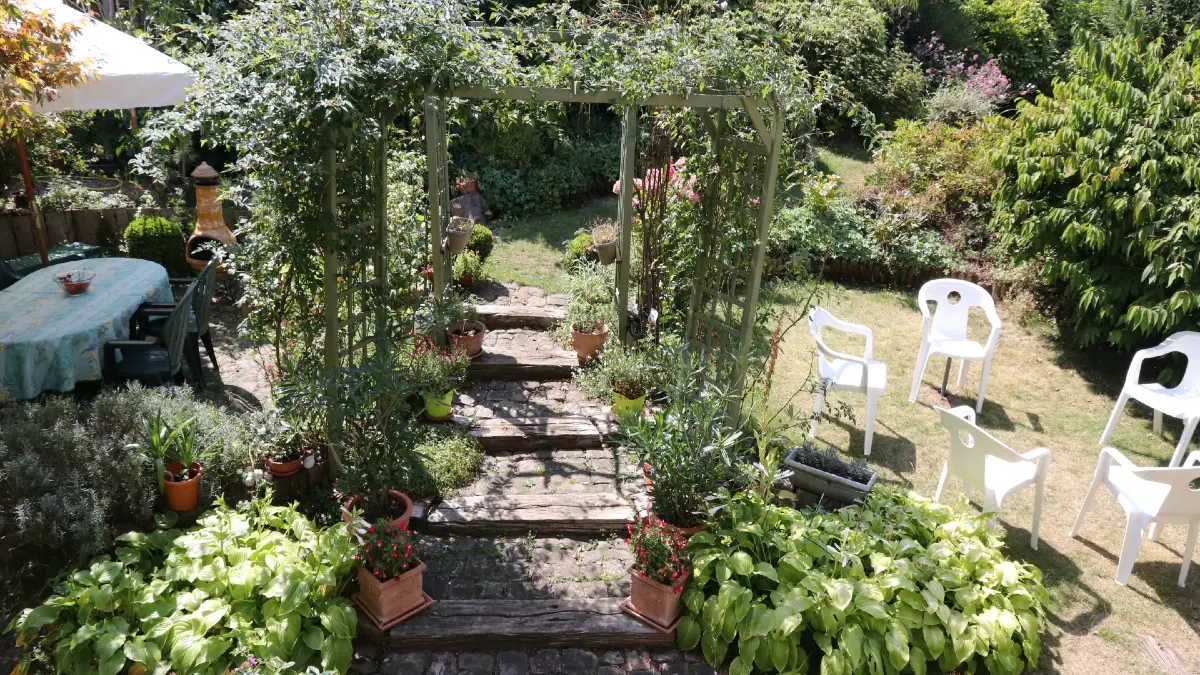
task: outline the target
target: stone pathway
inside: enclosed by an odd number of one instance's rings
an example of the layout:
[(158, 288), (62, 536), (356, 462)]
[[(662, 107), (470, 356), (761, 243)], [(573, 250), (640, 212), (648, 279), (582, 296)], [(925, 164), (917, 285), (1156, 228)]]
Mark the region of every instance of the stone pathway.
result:
[(531, 307), (564, 307), (570, 302), (570, 296), (566, 294), (558, 294), (546, 295), (541, 288), (530, 286), (522, 286), (516, 283), (507, 282), (503, 283), (490, 283), (475, 290), (474, 294), (486, 302), (504, 305), (523, 305)]
[(472, 419), (481, 419), (495, 417), (546, 417), (569, 414), (607, 420), (609, 415), (603, 404), (590, 400), (570, 382), (549, 382), (527, 381), (516, 382), (490, 381), (464, 388), (456, 397), (456, 412)]

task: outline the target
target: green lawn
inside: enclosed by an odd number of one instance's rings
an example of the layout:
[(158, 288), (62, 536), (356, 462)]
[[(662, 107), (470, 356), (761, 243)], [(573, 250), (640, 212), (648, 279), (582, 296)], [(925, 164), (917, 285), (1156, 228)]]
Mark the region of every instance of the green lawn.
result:
[[(1008, 497), (1000, 517), (1012, 555), (1040, 566), (1052, 598), (1046, 658), (1038, 672), (1078, 674), (1200, 672), (1200, 564), (1193, 564), (1187, 590), (1175, 586), (1187, 531), (1181, 526), (1168, 527), (1158, 542), (1144, 541), (1128, 588), (1113, 581), (1124, 532), (1124, 512), (1106, 490), (1099, 493), (1077, 540), (1067, 536), (1092, 477), (1099, 450), (1098, 441), (1129, 363), (1126, 356), (1084, 356), (1062, 347), (1045, 329), (1020, 327), (1012, 310), (1000, 307), (1005, 324), (994, 360), (980, 425), (1019, 452), (1046, 446), (1053, 454), (1041, 526), (1039, 551), (1030, 550), (1029, 536), (1033, 502), (1032, 488)], [(957, 364), (950, 380), (948, 403), (938, 393), (944, 361), (929, 363), (916, 404), (907, 401), (920, 338), (921, 320), (913, 290), (892, 291), (828, 285), (819, 304), (842, 318), (874, 329), (874, 357), (888, 364), (888, 391), (880, 402), (870, 466), (879, 471), (881, 482), (933, 496), (948, 442), (932, 406), (973, 404), (980, 371), (976, 364), (962, 388), (954, 387)], [(1148, 410), (1131, 402), (1111, 444), (1140, 466), (1167, 465), (1181, 428), (1179, 420), (1166, 419), (1164, 439), (1152, 434)], [(782, 402), (802, 385), (814, 363), (814, 347), (805, 322), (786, 335), (771, 395), (775, 403)], [(823, 419), (816, 437), (852, 458), (862, 457), (864, 396), (834, 393), (830, 402), (845, 401), (860, 415), (856, 422)], [(1157, 643), (1174, 652), (1182, 664), (1172, 671), (1155, 665), (1147, 652), (1146, 643)], [(862, 350), (862, 338), (832, 342), (833, 349)], [(795, 398), (796, 410), (810, 411), (813, 397), (805, 392)], [(948, 501), (957, 500), (962, 491), (953, 479), (947, 486)], [(987, 335), (983, 320), (975, 328)]]
[(837, 175), (842, 179), (845, 190), (850, 195), (856, 194), (863, 189), (866, 176), (872, 171), (872, 158), (870, 153), (860, 145), (853, 143), (836, 143), (829, 146), (816, 148), (816, 165), (819, 170)]
[(565, 274), (557, 265), (563, 258), (565, 245), (588, 220), (595, 218), (617, 218), (616, 198), (608, 198), (580, 208), (550, 214), (519, 219), (496, 221), (492, 226), (498, 240), (486, 264), (486, 273), (497, 282), (510, 282), (540, 287), (548, 293), (565, 291)]

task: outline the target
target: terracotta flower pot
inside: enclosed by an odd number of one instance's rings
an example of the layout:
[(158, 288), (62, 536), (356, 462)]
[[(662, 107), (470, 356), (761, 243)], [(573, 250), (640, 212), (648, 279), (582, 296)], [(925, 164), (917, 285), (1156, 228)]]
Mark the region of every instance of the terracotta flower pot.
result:
[[(399, 516), (393, 519), (393, 523), (401, 529), (408, 529), (410, 521), (414, 508), (412, 500), (405, 493), (395, 490), (388, 490), (389, 497), (395, 502), (403, 505), (404, 509), (403, 513)], [(342, 517), (343, 521), (348, 523), (352, 521), (351, 510), (362, 505), (363, 500), (361, 495), (354, 495), (345, 501), (342, 508)]]
[(573, 324), (571, 330), (573, 347), (577, 355), (578, 362), (582, 364), (598, 355), (606, 341), (609, 334), (609, 329), (607, 325), (602, 324), (600, 332), (592, 334), (579, 332)]
[(452, 402), (456, 390), (452, 390), (440, 396), (428, 395), (423, 395), (427, 417), (432, 421), (446, 421), (453, 415), (453, 406)]
[(647, 515), (647, 520), (652, 523), (661, 523), (675, 530), (686, 537), (689, 537), (699, 532), (707, 529), (707, 525), (702, 524), (690, 527), (681, 527), (663, 520), (651, 511)]
[[(191, 463), (190, 472), (195, 475), (185, 481), (165, 481), (165, 488), (168, 505), (172, 510), (179, 512), (193, 510), (198, 504), (199, 496), (200, 480), (203, 474), (203, 467), (198, 463)], [(164, 469), (172, 474), (179, 472), (184, 468), (180, 462), (172, 462), (165, 465)]]
[(448, 251), (453, 254), (457, 254), (463, 252), (467, 247), (470, 231), (449, 230), (447, 233), (447, 242), (446, 246)]
[(359, 586), (359, 598), (372, 614), (383, 624), (412, 610), (423, 602), (423, 573), (426, 568), (424, 562), (398, 577), (382, 582), (364, 567), (360, 567), (358, 572)]
[(654, 581), (631, 567), (631, 591), (630, 602), (640, 615), (664, 628), (670, 627), (680, 616), (682, 609), (681, 599), (682, 583), (678, 585), (678, 592), (675, 588)]
[[(477, 356), (483, 352), (483, 343), (487, 333), (487, 329), (481, 321), (463, 321), (448, 329), (452, 342), (456, 350), (461, 350), (469, 359)], [(475, 331), (474, 335), (464, 334), (471, 330)]]
[(293, 475), (301, 466), (303, 461), (303, 457), (292, 461), (280, 462), (275, 461), (268, 456), (265, 460), (267, 470), (272, 476), (283, 477)]

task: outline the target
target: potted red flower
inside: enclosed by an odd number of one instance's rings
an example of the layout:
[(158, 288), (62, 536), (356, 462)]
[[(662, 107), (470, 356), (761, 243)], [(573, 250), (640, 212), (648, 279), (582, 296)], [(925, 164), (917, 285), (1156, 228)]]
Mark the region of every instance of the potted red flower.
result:
[(631, 570), (631, 594), (627, 608), (636, 616), (665, 631), (672, 630), (682, 611), (681, 596), (685, 582), (690, 573), (690, 559), (686, 553), (687, 538), (675, 528), (662, 522), (645, 521), (638, 525), (628, 525), (628, 544), (636, 556)]
[(423, 572), (427, 566), (420, 560), (420, 549), (417, 535), (411, 530), (401, 528), (391, 521), (374, 526), (370, 526), (360, 535), (361, 547), (355, 558), (360, 564), (358, 572), (359, 592), (352, 598), (381, 628), (399, 622), (431, 603), (423, 591)]

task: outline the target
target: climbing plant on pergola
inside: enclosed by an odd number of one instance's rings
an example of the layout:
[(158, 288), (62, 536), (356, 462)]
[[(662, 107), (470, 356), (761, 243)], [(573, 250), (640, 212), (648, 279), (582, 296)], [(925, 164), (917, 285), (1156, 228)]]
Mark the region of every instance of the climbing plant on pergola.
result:
[[(621, 107), (620, 187), (618, 209), (620, 258), (617, 263), (615, 296), (621, 341), (628, 340), (630, 266), (634, 208), (633, 199), (639, 109), (646, 107), (679, 107), (697, 109), (720, 167), (719, 180), (739, 184), (757, 194), (741, 203), (713, 205), (727, 218), (751, 221), (753, 236), (747, 257), (719, 245), (718, 231), (730, 228), (729, 220), (704, 219), (684, 334), (720, 362), (734, 394), (742, 390), (752, 341), (781, 148), (783, 120), (777, 100), (736, 93), (661, 94), (635, 100), (612, 91), (542, 87), (489, 87), (468, 85), (429, 90), (424, 100), (424, 123), (427, 159), (428, 229), (434, 293), (439, 299), (451, 277), (452, 257), (442, 243), (450, 216), (450, 191), (446, 109), (448, 99), (605, 104)], [(325, 307), (347, 307), (343, 312), (326, 312), (325, 362), (331, 376), (358, 350), (365, 356), (368, 342), (386, 350), (387, 340), (374, 340), (370, 334), (387, 335), (388, 320), (380, 302), (372, 315), (367, 304), (354, 300), (371, 287), (386, 288), (387, 224), (386, 181), (386, 135), (381, 136), (371, 162), (372, 183), (380, 186), (376, 244), (369, 257), (378, 276), (339, 288), (338, 279), (342, 272), (334, 245), (328, 246), (325, 261)], [(328, 162), (330, 220), (336, 225), (338, 163), (332, 150)], [(730, 111), (746, 114), (757, 140), (747, 140), (732, 132)], [(366, 268), (361, 259), (352, 263), (359, 271)], [(730, 192), (740, 197), (746, 194), (744, 189)]]

